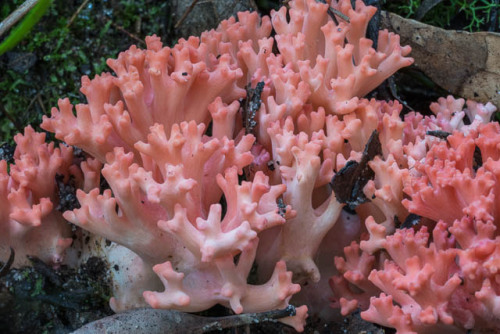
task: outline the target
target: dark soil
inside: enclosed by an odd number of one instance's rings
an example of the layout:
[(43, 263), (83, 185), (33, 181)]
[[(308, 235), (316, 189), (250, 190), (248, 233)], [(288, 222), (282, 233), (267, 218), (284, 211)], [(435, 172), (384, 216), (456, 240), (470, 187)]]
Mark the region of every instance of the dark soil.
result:
[(55, 270), (34, 258), (32, 260), (33, 266), (20, 269), (11, 269), (7, 274), (0, 278), (0, 333), (10, 334), (19, 333), (68, 333), (87, 323), (112, 314), (108, 304), (110, 293), (110, 284), (108, 280), (106, 264), (100, 258), (91, 258), (77, 270), (64, 267)]

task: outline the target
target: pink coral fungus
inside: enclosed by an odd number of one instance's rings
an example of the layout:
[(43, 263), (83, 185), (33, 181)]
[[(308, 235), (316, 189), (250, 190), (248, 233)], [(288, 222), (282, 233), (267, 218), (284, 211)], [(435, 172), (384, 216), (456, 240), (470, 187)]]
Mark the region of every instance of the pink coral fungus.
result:
[[(428, 151), (424, 158), (416, 162), (414, 171), (405, 178), (404, 192), (410, 197), (401, 202), (412, 213), (428, 219), (425, 226), (416, 231), (412, 228), (398, 229), (392, 236), (384, 226), (376, 224), (371, 216), (366, 222), (369, 238), (361, 242), (361, 248), (355, 243), (345, 249), (346, 258), (336, 258), (336, 266), (340, 273), (331, 280), (335, 296), (334, 304), (342, 307), (344, 314), (358, 307), (367, 310), (360, 314), (364, 319), (395, 328), (401, 333), (423, 333), (467, 329), (498, 331), (498, 276), (499, 272), (498, 201), (498, 154), (491, 148), (499, 138), (500, 130), (498, 123), (483, 123), (488, 120), (480, 118), (477, 123), (457, 129), (445, 139), (429, 142)], [(432, 237), (427, 231), (432, 228)], [(490, 107), (479, 105), (481, 109)], [(459, 102), (460, 109), (464, 104)]]
[[(14, 164), (0, 163), (0, 194), (6, 198), (0, 205), (0, 255), (6, 258), (9, 246), (15, 248), (21, 266), (27, 253), (55, 265), (64, 262), (64, 250), (71, 245), (69, 222), (88, 232), (98, 245), (102, 238), (115, 242), (108, 261), (128, 265), (129, 272), (115, 273), (113, 309), (119, 311), (146, 305), (190, 312), (201, 311), (220, 303), (238, 313), (261, 312), (303, 303), (294, 317), (282, 320), (302, 331), (308, 310), (322, 316), (333, 311), (325, 308), (328, 277), (334, 293), (333, 305), (345, 315), (360, 307), (364, 319), (397, 329), (401, 333), (426, 333), (439, 330), (474, 328), (498, 330), (500, 254), (498, 231), (499, 125), (488, 123), (496, 107), (468, 102), (450, 97), (430, 106), (435, 116), (423, 116), (413, 111), (402, 118), (403, 104), (363, 98), (397, 70), (412, 63), (409, 46), (400, 46), (398, 35), (381, 30), (376, 50), (364, 35), (375, 9), (358, 0), (353, 8), (349, 0), (330, 1), (296, 0), (265, 18), (248, 12), (222, 22), (218, 28), (164, 48), (158, 36), (147, 37), (145, 51), (134, 46), (107, 62), (116, 75), (104, 73), (93, 78), (83, 77), (81, 90), (88, 102), (74, 107), (64, 98), (41, 125), (58, 139), (82, 149), (90, 159), (74, 158), (71, 146), (46, 144), (44, 136), (28, 128), (24, 136), (18, 135)], [(61, 213), (54, 208), (58, 205), (56, 174), (65, 182), (75, 181), (79, 206)], [(108, 185), (99, 187), (100, 174)]]
[(5, 160), (0, 161), (0, 255), (2, 259), (8, 258), (10, 246), (15, 252), (15, 259), (13, 265), (17, 267), (28, 263), (26, 255), (36, 256), (48, 264), (56, 267), (63, 263), (65, 250), (72, 244), (70, 225), (63, 219), (62, 214), (58, 209), (59, 199), (57, 192), (58, 186), (56, 180), (56, 174), (60, 179), (62, 183), (68, 183), (72, 178), (82, 187), (87, 189), (95, 186), (94, 180), (87, 178), (87, 184), (83, 184), (83, 176), (79, 168), (74, 164), (72, 148), (62, 145), (58, 148), (54, 148), (54, 143), (49, 144), (45, 143), (45, 134), (37, 133), (30, 127), (26, 127), (24, 135), (19, 134), (14, 137), (17, 145), (14, 155), (14, 163), (8, 166)]

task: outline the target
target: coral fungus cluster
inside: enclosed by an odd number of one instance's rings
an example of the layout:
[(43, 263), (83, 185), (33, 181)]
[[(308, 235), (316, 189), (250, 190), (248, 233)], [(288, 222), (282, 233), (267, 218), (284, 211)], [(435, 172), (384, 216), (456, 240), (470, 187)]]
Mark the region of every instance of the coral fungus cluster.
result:
[[(246, 12), (221, 23), (218, 28), (165, 48), (157, 36), (148, 37), (145, 51), (134, 46), (107, 63), (115, 73), (82, 78), (82, 89), (88, 103), (74, 106), (65, 98), (40, 125), (66, 144), (46, 144), (44, 136), (28, 128), (18, 137), (14, 164), (0, 163), (0, 255), (6, 259), (9, 247), (16, 249), (16, 266), (25, 264), (24, 254), (36, 255), (53, 266), (78, 261), (74, 251), (83, 245), (78, 240), (85, 233), (96, 240), (111, 240), (114, 248), (103, 255), (119, 269), (111, 269), (115, 282), (111, 306), (116, 312), (145, 305), (191, 312), (206, 310), (218, 303), (230, 308), (236, 313), (265, 311), (286, 307), (291, 301), (300, 305), (295, 316), (281, 320), (302, 331), (308, 311), (322, 315), (336, 312), (328, 307), (329, 296), (344, 315), (360, 307), (364, 319), (397, 329), (401, 333), (477, 328), (498, 330), (500, 314), (500, 241), (497, 230), (500, 126), (489, 121), (496, 107), (485, 105), (448, 98), (430, 106), (435, 116), (423, 116), (414, 112), (402, 116), (402, 104), (362, 98), (400, 68), (411, 65), (410, 47), (400, 47), (398, 35), (380, 30), (376, 50), (365, 36), (368, 23), (376, 10), (357, 0), (353, 9), (349, 0), (330, 1), (296, 0), (265, 18)], [(56, 192), (70, 182), (77, 186), (78, 206), (65, 211)], [(71, 145), (85, 151), (85, 157), (73, 155)], [(324, 290), (329, 278), (333, 293)], [(76, 232), (72, 230), (67, 222), (82, 228)], [(249, 279), (251, 268), (256, 268), (256, 276)]]

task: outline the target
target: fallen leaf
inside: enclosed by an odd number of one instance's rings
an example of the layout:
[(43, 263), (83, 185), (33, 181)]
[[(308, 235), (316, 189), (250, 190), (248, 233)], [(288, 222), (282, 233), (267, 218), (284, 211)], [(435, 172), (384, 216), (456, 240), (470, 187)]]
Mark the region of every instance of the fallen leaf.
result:
[(452, 94), (484, 103), (490, 101), (500, 107), (500, 33), (484, 32), (471, 33), (463, 31), (454, 31), (442, 29), (413, 20), (403, 18), (393, 13), (385, 12), (381, 14), (381, 26), (397, 33), (401, 36), (401, 45), (410, 45), (412, 49), (411, 55), (415, 60), (414, 66), (423, 72), (437, 84)]
[(382, 155), (382, 150), (380, 141), (378, 131), (374, 129), (365, 147), (360, 162), (352, 160), (348, 161), (345, 166), (334, 175), (330, 183), (337, 199), (341, 203), (347, 204), (348, 209), (352, 211), (359, 205), (364, 203), (370, 201), (363, 192), (363, 189), (369, 180), (373, 180), (375, 176), (374, 171), (369, 167), (368, 162), (378, 155)]

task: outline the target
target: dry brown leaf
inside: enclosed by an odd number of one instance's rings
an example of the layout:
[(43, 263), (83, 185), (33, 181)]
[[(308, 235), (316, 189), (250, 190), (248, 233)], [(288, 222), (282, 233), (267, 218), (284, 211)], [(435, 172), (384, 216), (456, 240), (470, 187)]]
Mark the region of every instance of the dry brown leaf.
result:
[(487, 32), (470, 33), (463, 31), (450, 31), (432, 26), (413, 20), (404, 18), (392, 13), (384, 12), (381, 16), (381, 26), (401, 35), (401, 45), (411, 45), (412, 49), (411, 55), (415, 60), (415, 66), (440, 86), (451, 93), (465, 98), (483, 102), (492, 101), (496, 106), (500, 106), (500, 34)]

